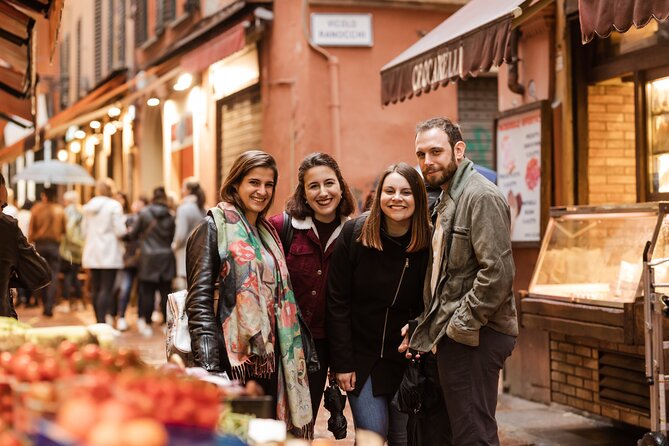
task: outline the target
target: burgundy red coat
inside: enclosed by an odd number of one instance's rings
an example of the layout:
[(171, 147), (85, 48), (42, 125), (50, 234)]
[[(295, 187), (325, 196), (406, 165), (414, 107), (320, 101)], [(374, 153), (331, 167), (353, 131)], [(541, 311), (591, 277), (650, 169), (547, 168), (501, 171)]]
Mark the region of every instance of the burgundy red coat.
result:
[[(292, 218), (293, 236), (291, 245), (287, 251), (286, 259), (293, 290), (304, 319), (314, 339), (326, 339), (325, 326), (326, 298), (329, 260), (334, 250), (335, 242), (348, 218), (342, 217), (341, 222), (328, 241), (324, 252), (322, 248), (312, 218), (308, 217), (303, 220)], [(279, 214), (268, 219), (280, 234), (283, 226), (283, 214)]]

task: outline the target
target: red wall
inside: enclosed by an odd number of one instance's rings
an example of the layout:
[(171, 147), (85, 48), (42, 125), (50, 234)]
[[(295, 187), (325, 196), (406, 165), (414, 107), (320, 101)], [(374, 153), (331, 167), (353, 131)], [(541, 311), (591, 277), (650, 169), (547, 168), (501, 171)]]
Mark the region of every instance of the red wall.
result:
[[(390, 164), (401, 161), (416, 164), (413, 141), (415, 124), (419, 121), (435, 115), (444, 115), (457, 119), (457, 91), (455, 86), (443, 88), (423, 97), (382, 108), (380, 97), (380, 68), (420, 38), (419, 31), (429, 31), (446, 18), (448, 14), (432, 11), (418, 11), (399, 9), (318, 7), (310, 11), (339, 13), (348, 12), (372, 13), (374, 47), (368, 48), (351, 48), (329, 47), (324, 49), (339, 60), (339, 98), (341, 109), (341, 152), (338, 161), (357, 198), (362, 199), (378, 174)], [(323, 151), (335, 155), (332, 140), (330, 78), (326, 59), (310, 48), (302, 33), (301, 10), (288, 2), (274, 2), (275, 18), (261, 57), (261, 75), (263, 86), (264, 126), (264, 148), (276, 156), (281, 172), (275, 211), (279, 211), (295, 184), (297, 165), (305, 155), (314, 151)]]

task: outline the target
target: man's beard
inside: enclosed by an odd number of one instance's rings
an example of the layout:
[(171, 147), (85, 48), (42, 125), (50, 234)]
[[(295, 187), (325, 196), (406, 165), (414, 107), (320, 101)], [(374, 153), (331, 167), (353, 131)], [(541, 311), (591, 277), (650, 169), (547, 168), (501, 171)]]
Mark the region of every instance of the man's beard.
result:
[(438, 188), (451, 181), (456, 172), (458, 167), (454, 160), (452, 158), (450, 162), (443, 170), (442, 168), (440, 175), (436, 176), (434, 174), (429, 176), (424, 170), (423, 174), (424, 178), (425, 178), (427, 183), (432, 187)]

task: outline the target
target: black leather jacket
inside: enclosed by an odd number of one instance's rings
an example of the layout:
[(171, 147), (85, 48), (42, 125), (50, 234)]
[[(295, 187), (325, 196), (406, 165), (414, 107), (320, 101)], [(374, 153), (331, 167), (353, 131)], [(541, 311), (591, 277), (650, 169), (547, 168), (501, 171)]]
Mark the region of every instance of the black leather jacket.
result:
[(20, 287), (27, 288), (33, 291), (40, 289), (48, 285), (51, 279), (51, 272), (47, 263), (28, 242), (18, 226), (17, 220), (0, 212), (0, 316), (17, 318), (9, 288)]
[[(220, 259), (218, 251), (217, 230), (213, 217), (209, 214), (193, 231), (188, 239), (186, 247), (186, 267), (188, 290), (186, 305), (194, 364), (211, 372), (226, 372), (230, 374), (230, 365), (223, 338), (222, 323), (222, 315), (230, 315), (235, 302), (234, 296), (228, 296), (223, 299), (215, 299), (218, 289), (218, 279), (220, 272)], [(305, 354), (308, 372), (318, 371), (319, 365), (313, 340), (304, 322), (300, 319)]]

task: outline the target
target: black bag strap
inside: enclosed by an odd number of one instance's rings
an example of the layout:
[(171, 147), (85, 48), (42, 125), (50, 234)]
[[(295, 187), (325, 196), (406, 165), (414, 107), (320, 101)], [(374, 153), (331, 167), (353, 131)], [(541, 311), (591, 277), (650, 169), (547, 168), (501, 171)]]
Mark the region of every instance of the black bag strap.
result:
[(283, 214), (283, 222), (279, 236), (284, 250), (284, 254), (287, 255), (289, 251), (292, 241), (294, 233), (294, 229), (292, 225), (292, 217), (288, 213), (284, 211)]

